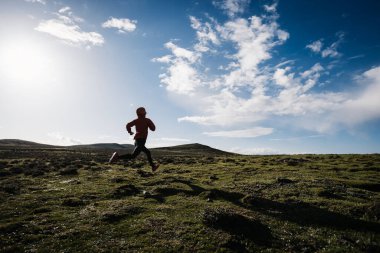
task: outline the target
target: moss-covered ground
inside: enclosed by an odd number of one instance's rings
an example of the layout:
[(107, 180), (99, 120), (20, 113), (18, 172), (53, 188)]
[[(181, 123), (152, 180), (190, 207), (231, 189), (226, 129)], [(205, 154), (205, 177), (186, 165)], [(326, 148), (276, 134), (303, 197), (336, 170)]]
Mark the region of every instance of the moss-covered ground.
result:
[(296, 155), (258, 156), (179, 154), (174, 155), (156, 153), (155, 158), (162, 164), (154, 174), (142, 156), (133, 162), (120, 161), (111, 165), (107, 163), (109, 152), (58, 150), (0, 150), (0, 252), (7, 252), (380, 252), (380, 155)]

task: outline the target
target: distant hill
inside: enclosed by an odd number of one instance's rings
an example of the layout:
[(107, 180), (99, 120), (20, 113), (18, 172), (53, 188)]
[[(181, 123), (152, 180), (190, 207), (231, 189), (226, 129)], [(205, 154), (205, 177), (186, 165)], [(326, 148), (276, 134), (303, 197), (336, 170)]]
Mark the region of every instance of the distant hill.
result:
[[(77, 149), (98, 150), (100, 151), (105, 150), (123, 150), (127, 152), (133, 151), (134, 145), (129, 144), (107, 143), (86, 144), (66, 146), (60, 146), (44, 144), (28, 141), (16, 139), (0, 139), (0, 148), (15, 148), (46, 149), (69, 149), (73, 150)], [(214, 155), (231, 155), (231, 153), (210, 147), (209, 146), (197, 143), (192, 144), (188, 144), (166, 147), (155, 148), (151, 149), (154, 153), (166, 154), (171, 155), (193, 155), (198, 154), (203, 155), (207, 154)]]
[(174, 146), (157, 148), (151, 149), (154, 151), (165, 152), (175, 154), (204, 154), (225, 155), (231, 155), (232, 153), (213, 148), (206, 145), (201, 144), (197, 143), (192, 143), (194, 144), (187, 144)]
[(108, 143), (97, 143), (95, 144), (90, 144), (76, 145), (68, 146), (69, 148), (80, 149), (133, 149), (134, 147), (134, 145), (128, 144)]
[(0, 146), (3, 147), (21, 147), (40, 148), (53, 148), (57, 146), (55, 146), (46, 144), (42, 144), (34, 142), (22, 140), (16, 139), (0, 139)]

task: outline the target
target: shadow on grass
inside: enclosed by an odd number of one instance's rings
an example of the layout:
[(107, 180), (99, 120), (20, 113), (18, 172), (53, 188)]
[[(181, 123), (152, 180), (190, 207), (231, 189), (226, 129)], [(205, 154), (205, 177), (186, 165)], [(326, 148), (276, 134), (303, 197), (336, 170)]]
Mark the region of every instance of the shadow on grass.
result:
[(285, 220), (304, 226), (318, 226), (329, 227), (341, 230), (352, 229), (350, 230), (373, 232), (380, 233), (380, 225), (374, 222), (359, 220), (346, 215), (320, 208), (304, 202), (294, 202), (284, 203), (271, 200), (265, 198), (246, 196), (238, 192), (231, 192), (218, 189), (206, 189), (196, 185), (191, 182), (184, 180), (178, 179), (171, 181), (185, 184), (189, 186), (191, 190), (172, 188), (163, 188), (157, 189), (159, 194), (164, 197), (179, 194), (184, 194), (190, 196), (202, 196), (206, 198), (224, 200), (241, 207), (283, 220)]
[(202, 220), (204, 224), (210, 227), (223, 230), (228, 233), (237, 237), (238, 238), (245, 238), (259, 245), (269, 245), (273, 238), (270, 229), (259, 221), (255, 220), (234, 212), (230, 210), (219, 208), (214, 209), (206, 209), (203, 214)]
[(283, 220), (286, 220), (304, 226), (310, 226), (314, 225), (319, 226), (329, 227), (341, 230), (352, 229), (351, 230), (372, 232), (380, 233), (380, 225), (376, 223), (354, 219), (348, 216), (313, 206), (307, 203), (301, 202), (282, 203), (259, 197), (245, 197), (243, 205), (254, 211)]

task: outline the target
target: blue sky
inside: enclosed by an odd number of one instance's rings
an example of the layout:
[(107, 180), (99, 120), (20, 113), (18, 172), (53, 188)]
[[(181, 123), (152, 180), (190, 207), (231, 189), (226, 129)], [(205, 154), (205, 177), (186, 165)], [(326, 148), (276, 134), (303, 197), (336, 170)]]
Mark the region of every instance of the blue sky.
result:
[(139, 0), (101, 1), (1, 0), (0, 8), (0, 138), (15, 138), (61, 145), (105, 142), (134, 143), (125, 130), (125, 124), (135, 118), (135, 109), (143, 105), (158, 129), (149, 135), (148, 148), (197, 142), (225, 150), (249, 154), (303, 153), (380, 153), (380, 32), (379, 1), (311, 1), (217, 0), (211, 1)]

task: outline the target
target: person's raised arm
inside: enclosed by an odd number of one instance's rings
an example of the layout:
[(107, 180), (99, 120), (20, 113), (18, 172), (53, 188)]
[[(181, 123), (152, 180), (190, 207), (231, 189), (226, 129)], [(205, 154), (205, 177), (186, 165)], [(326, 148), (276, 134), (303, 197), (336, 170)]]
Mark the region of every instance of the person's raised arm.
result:
[(147, 119), (148, 126), (151, 131), (155, 131), (156, 128), (153, 122), (149, 119)]
[(135, 124), (135, 120), (134, 120), (130, 122), (126, 125), (126, 128), (129, 134), (131, 135), (135, 134), (131, 131), (131, 127), (135, 126), (136, 122)]

